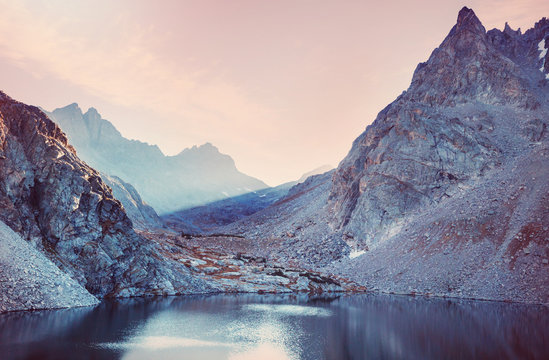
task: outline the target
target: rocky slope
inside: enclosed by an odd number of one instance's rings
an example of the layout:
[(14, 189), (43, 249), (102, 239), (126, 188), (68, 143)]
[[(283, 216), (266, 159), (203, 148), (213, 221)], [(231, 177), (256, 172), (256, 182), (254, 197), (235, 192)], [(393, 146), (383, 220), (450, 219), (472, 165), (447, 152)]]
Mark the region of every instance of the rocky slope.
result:
[(210, 290), (209, 286), (191, 276), (186, 268), (177, 262), (159, 258), (154, 244), (137, 235), (120, 202), (116, 200), (97, 172), (81, 161), (59, 127), (37, 108), (20, 103), (0, 92), (0, 220), (43, 253), (64, 272), (96, 296), (124, 296), (148, 294), (170, 294)]
[(61, 271), (45, 256), (35, 248), (25, 241), (5, 224), (0, 222), (0, 282), (0, 312), (28, 309), (60, 308), (70, 306), (88, 306), (97, 304), (99, 301), (84, 288), (73, 279)]
[(427, 62), (419, 65), (414, 74), (410, 88), (394, 102), (382, 111), (374, 122), (353, 144), (351, 151), (338, 167), (334, 177), (330, 197), (330, 205), (337, 217), (331, 222), (363, 246), (372, 246), (393, 234), (401, 219), (414, 210), (429, 205), (453, 194), (458, 185), (470, 179), (483, 176), (486, 172), (527, 148), (531, 140), (523, 135), (521, 125), (546, 119), (547, 89), (543, 83), (543, 74), (523, 65), (518, 59), (514, 61), (495, 46), (493, 36), (488, 34), (472, 10), (465, 9), (460, 12), (457, 23), (443, 42), (433, 53)]
[(292, 182), (273, 187), (259, 190), (217, 201), (204, 205), (170, 213), (161, 217), (166, 225), (178, 231), (190, 234), (199, 234), (213, 232), (217, 228), (235, 222), (267, 207), (286, 195), (288, 191), (296, 182)]
[(81, 158), (92, 167), (110, 176), (116, 176), (134, 186), (141, 195), (145, 202), (149, 204), (160, 214), (171, 212), (239, 195), (268, 187), (265, 183), (238, 171), (233, 160), (230, 156), (220, 153), (216, 147), (208, 143), (187, 149), (174, 156), (165, 156), (157, 146), (124, 138), (116, 128), (109, 121), (102, 119), (100, 114), (93, 107), (83, 114), (77, 104), (72, 104), (47, 114), (61, 127)]
[(418, 65), (409, 89), (379, 113), (376, 119), (354, 142), (351, 150), (330, 178), (313, 178), (291, 190), (294, 195), (223, 230), (257, 239), (280, 239), (286, 242), (284, 258), (323, 267), (340, 274), (346, 274), (363, 284), (385, 291), (433, 293), (443, 295), (549, 303), (549, 286), (543, 275), (548, 270), (547, 203), (547, 125), (549, 117), (549, 87), (547, 61), (549, 22), (545, 17), (524, 34), (510, 29), (486, 31), (472, 10), (464, 8), (459, 12), (456, 25), (426, 62)]

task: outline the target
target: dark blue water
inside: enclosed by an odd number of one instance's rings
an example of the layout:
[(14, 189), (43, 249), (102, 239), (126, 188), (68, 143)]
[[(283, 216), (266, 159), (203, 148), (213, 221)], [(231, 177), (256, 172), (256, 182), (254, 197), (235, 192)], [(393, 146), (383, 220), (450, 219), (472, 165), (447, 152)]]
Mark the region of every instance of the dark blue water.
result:
[(217, 295), (206, 296), (159, 298), (104, 302), (97, 307), (50, 311), (22, 312), (0, 315), (0, 359), (303, 359), (549, 359), (549, 308), (514, 304), (375, 295), (357, 295), (326, 298), (285, 295)]

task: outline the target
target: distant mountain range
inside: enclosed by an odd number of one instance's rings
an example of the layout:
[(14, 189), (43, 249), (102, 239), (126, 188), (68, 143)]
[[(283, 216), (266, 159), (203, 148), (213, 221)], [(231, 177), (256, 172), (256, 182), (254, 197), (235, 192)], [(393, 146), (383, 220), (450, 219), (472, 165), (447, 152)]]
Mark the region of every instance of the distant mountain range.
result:
[(268, 187), (264, 182), (238, 171), (232, 158), (219, 152), (217, 148), (210, 143), (185, 149), (175, 156), (165, 156), (156, 145), (150, 145), (141, 141), (125, 139), (110, 122), (102, 118), (95, 108), (90, 108), (85, 114), (75, 103), (48, 113), (49, 117), (57, 123), (66, 134), (70, 142), (76, 149), (80, 158), (94, 168), (110, 176), (115, 176), (135, 187), (145, 202), (149, 204), (160, 214), (167, 213), (239, 195)]
[(221, 200), (204, 205), (179, 211), (163, 216), (164, 221), (171, 227), (188, 234), (196, 234), (213, 231), (218, 227), (227, 225), (253, 214), (275, 203), (282, 198), (287, 195), (290, 189), (297, 184), (303, 182), (311, 176), (324, 173), (329, 171), (334, 168), (329, 165), (324, 165), (302, 175), (297, 181), (288, 182), (275, 187), (254, 191), (241, 195)]

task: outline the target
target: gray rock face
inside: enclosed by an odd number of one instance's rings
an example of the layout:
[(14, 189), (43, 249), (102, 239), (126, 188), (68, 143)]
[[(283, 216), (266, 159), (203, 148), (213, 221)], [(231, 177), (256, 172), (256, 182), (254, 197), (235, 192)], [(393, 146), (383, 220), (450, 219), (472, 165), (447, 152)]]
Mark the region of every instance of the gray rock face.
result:
[(549, 303), (549, 286), (543, 274), (549, 250), (546, 221), (549, 190), (546, 186), (549, 106), (549, 82), (545, 65), (549, 22), (544, 18), (524, 34), (511, 29), (486, 31), (472, 10), (465, 8), (459, 12), (457, 22), (441, 45), (416, 69), (409, 89), (379, 113), (374, 122), (355, 140), (349, 153), (338, 166), (331, 179), (314, 177), (290, 190), (288, 196), (272, 206), (228, 227), (225, 231), (261, 240), (285, 241), (279, 257), (346, 276), (370, 288), (405, 293), (413, 292), (492, 299)]
[(98, 112), (92, 107), (84, 115), (76, 103), (47, 113), (66, 133), (70, 142), (76, 149), (80, 157), (92, 167), (110, 176), (116, 176), (133, 185), (147, 203), (151, 205), (159, 214), (163, 214), (239, 195), (268, 187), (265, 183), (238, 171), (232, 158), (219, 152), (216, 147), (208, 143), (201, 146), (187, 149), (174, 156), (164, 156), (158, 147), (134, 140), (125, 139), (110, 122), (101, 118)]
[[(489, 170), (511, 158), (527, 146), (531, 139), (540, 138), (545, 126), (547, 97), (547, 87), (540, 72), (533, 67), (524, 66), (520, 58), (507, 56), (509, 51), (501, 51), (504, 33), (493, 30), (488, 34), (472, 10), (465, 8), (459, 14), (457, 23), (443, 42), (433, 53), (427, 62), (420, 64), (415, 71), (410, 88), (379, 114), (375, 121), (354, 143), (350, 152), (339, 166), (334, 176), (329, 203), (335, 215), (333, 225), (364, 246), (371, 247), (398, 232), (401, 220), (413, 214), (417, 210), (451, 196), (460, 184), (482, 176)], [(520, 47), (531, 47), (539, 40), (528, 31), (523, 37), (515, 33), (510, 41), (520, 43)], [(539, 121), (530, 123), (530, 139), (519, 136), (525, 121), (533, 116)]]
[(416, 293), (446, 296), (519, 301), (549, 304), (549, 280), (547, 276), (549, 257), (549, 178), (549, 143), (545, 141), (506, 164), (490, 172), (480, 179), (470, 182), (453, 196), (422, 210), (421, 215), (411, 218), (401, 231), (375, 248), (354, 259), (347, 259), (331, 265), (337, 272), (371, 288), (398, 293)]
[(120, 202), (114, 198), (110, 188), (105, 185), (98, 172), (79, 160), (61, 129), (37, 108), (20, 103), (0, 92), (0, 220), (35, 246), (62, 270), (96, 296), (125, 296), (145, 294), (170, 294), (203, 291), (209, 288), (204, 283), (192, 278), (184, 267), (159, 255), (154, 244), (137, 235)]

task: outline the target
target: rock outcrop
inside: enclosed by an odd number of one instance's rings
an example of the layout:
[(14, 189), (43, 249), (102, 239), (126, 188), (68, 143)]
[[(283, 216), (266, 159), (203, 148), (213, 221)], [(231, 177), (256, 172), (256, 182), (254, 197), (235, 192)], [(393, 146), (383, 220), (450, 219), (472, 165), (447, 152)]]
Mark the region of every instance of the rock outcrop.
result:
[(0, 93), (0, 220), (43, 253), (64, 272), (96, 296), (127, 296), (149, 294), (170, 294), (205, 291), (211, 288), (188, 274), (188, 270), (180, 264), (158, 256), (155, 244), (150, 242), (136, 234), (120, 202), (114, 198), (110, 188), (102, 181), (99, 173), (80, 160), (61, 129), (39, 109), (13, 100), (3, 93)]
[(230, 156), (220, 153), (216, 147), (209, 143), (184, 150), (174, 156), (165, 156), (156, 145), (151, 145), (139, 141), (125, 139), (109, 121), (102, 119), (98, 111), (91, 107), (86, 113), (82, 112), (76, 103), (47, 113), (66, 133), (70, 143), (74, 146), (82, 160), (95, 169), (110, 176), (115, 176), (133, 185), (145, 202), (150, 204), (160, 215), (236, 196), (268, 187), (265, 183), (238, 171), (233, 160)]

